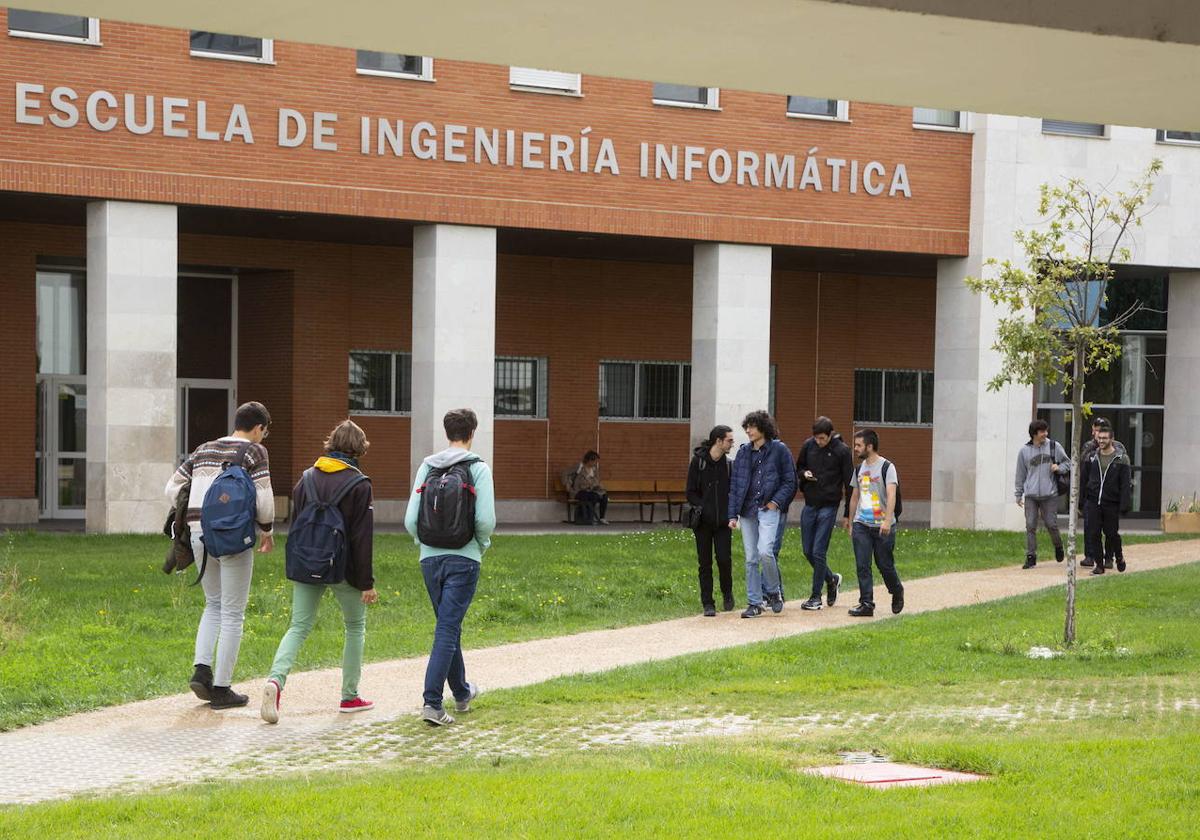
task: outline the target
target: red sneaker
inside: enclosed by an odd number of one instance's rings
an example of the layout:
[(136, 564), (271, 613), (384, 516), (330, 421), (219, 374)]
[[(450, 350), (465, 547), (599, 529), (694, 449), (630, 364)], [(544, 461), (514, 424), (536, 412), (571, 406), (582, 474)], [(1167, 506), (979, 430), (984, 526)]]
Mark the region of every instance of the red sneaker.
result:
[(280, 701), (282, 690), (276, 680), (269, 679), (264, 688), (263, 697), (260, 712), (262, 719), (269, 724), (274, 724), (278, 722)]
[(351, 713), (371, 710), (374, 706), (373, 702), (357, 696), (351, 699), (341, 701), (339, 711), (342, 713)]

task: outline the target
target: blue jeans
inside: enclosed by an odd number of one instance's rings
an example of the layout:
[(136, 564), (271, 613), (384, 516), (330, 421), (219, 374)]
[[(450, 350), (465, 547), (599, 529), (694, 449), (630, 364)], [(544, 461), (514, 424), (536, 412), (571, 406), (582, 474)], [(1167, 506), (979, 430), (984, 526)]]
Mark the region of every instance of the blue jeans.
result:
[(852, 541), (855, 557), (861, 604), (873, 607), (873, 576), (871, 564), (873, 558), (882, 576), (888, 592), (894, 595), (904, 590), (895, 568), (894, 551), (897, 527), (895, 524), (886, 536), (881, 534), (881, 529), (868, 526), (860, 522), (855, 522), (852, 526)]
[(778, 510), (758, 510), (755, 515), (740, 517), (745, 559), (748, 603), (762, 606), (764, 593), (773, 595), (780, 593), (780, 579), (774, 548), (781, 515)]
[(823, 585), (834, 580), (834, 574), (829, 570), (827, 562), (827, 553), (836, 520), (839, 505), (835, 504), (821, 506), (805, 505), (801, 517), (802, 543), (803, 551), (813, 570), (811, 598), (821, 598)]
[[(779, 591), (782, 597), (783, 591), (781, 556), (782, 547), (786, 531), (786, 527), (789, 515), (787, 511), (780, 509), (779, 514), (779, 521), (776, 532), (776, 536), (772, 553), (776, 560), (776, 567), (780, 582)], [(764, 584), (763, 595), (765, 601), (768, 594)]]
[(468, 700), (471, 692), (467, 686), (461, 646), (461, 629), (463, 620), (475, 593), (480, 573), (480, 562), (456, 555), (440, 555), (421, 559), (420, 565), (436, 619), (434, 638), (426, 673), (423, 699), (424, 705), (442, 709), (444, 687), (448, 682), (455, 700)]

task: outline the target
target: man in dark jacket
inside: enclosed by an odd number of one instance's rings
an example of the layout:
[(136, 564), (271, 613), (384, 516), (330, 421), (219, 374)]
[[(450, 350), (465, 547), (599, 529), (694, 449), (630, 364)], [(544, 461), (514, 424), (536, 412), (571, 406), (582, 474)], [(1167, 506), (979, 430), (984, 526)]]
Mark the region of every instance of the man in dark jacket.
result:
[[(1083, 444), (1080, 455), (1080, 464), (1086, 463), (1096, 452), (1098, 448), (1098, 435), (1103, 430), (1108, 430), (1112, 435), (1112, 425), (1106, 417), (1097, 416), (1092, 420), (1092, 438)], [(1085, 503), (1085, 495), (1081, 490), (1078, 501), (1079, 511), (1083, 515), (1085, 536), (1089, 529), (1087, 507)], [(1090, 553), (1089, 548), (1085, 543), (1085, 556), (1079, 565), (1089, 567), (1094, 565), (1096, 559)], [(1125, 446), (1113, 436), (1112, 444), (1117, 453), (1127, 457), (1127, 451)], [(1107, 568), (1112, 569), (1111, 561)]]
[(810, 599), (800, 606), (806, 610), (822, 609), (822, 586), (826, 591), (828, 606), (834, 606), (842, 578), (828, 569), (827, 554), (839, 507), (844, 503), (843, 519), (848, 518), (853, 470), (852, 451), (834, 431), (830, 418), (821, 416), (812, 425), (812, 436), (801, 446), (796, 465), (796, 471), (805, 500), (801, 521), (803, 551), (813, 570)]
[[(310, 469), (316, 493), (323, 500), (334, 500), (343, 489), (348, 488), (338, 504), (346, 529), (347, 550), (345, 580), (334, 584), (293, 582), (293, 601), (291, 623), (277, 650), (264, 691), (260, 713), (265, 722), (278, 723), (282, 691), (299, 650), (314, 626), (320, 601), (326, 588), (332, 591), (343, 613), (346, 638), (343, 652), (340, 712), (349, 713), (370, 710), (374, 703), (358, 696), (365, 636), (366, 607), (377, 600), (373, 574), (373, 500), (370, 480), (363, 480), (357, 461), (367, 450), (369, 443), (362, 429), (349, 419), (336, 426), (324, 443), (325, 452)], [(293, 490), (293, 509), (298, 512), (315, 500), (308, 498), (303, 477)]]
[(726, 519), (729, 493), (731, 466), (727, 456), (734, 442), (733, 433), (729, 426), (719, 425), (712, 429), (708, 438), (695, 449), (689, 465), (686, 487), (687, 501), (695, 513), (691, 522), (696, 541), (700, 592), (704, 616), (715, 617), (716, 611), (713, 595), (712, 564), (715, 551), (724, 611), (731, 611), (734, 605), (731, 564), (731, 530)]
[(1086, 554), (1094, 560), (1092, 575), (1103, 574), (1115, 564), (1118, 571), (1123, 572), (1126, 568), (1119, 531), (1120, 514), (1129, 511), (1131, 499), (1131, 467), (1127, 456), (1116, 449), (1110, 429), (1100, 429), (1096, 435), (1097, 448), (1083, 464), (1081, 479), (1084, 488), (1085, 508), (1085, 532)]
[(766, 601), (775, 613), (781, 613), (783, 606), (777, 560), (774, 554), (774, 544), (780, 517), (780, 509), (794, 497), (796, 488), (795, 468), (790, 451), (777, 437), (776, 426), (770, 413), (759, 410), (747, 415), (742, 424), (750, 442), (741, 446), (733, 465), (727, 513), (729, 528), (742, 528), (746, 568), (748, 607), (742, 614), (742, 618), (752, 618), (763, 614), (763, 591), (767, 593)]

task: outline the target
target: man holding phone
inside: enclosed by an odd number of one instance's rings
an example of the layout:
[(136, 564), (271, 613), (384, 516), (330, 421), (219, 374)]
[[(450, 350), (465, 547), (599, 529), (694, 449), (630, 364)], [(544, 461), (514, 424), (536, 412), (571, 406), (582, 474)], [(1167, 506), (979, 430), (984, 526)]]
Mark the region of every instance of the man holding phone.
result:
[(812, 424), (812, 435), (800, 448), (795, 470), (806, 502), (801, 517), (802, 548), (813, 570), (810, 599), (800, 606), (805, 610), (819, 610), (823, 608), (822, 591), (824, 586), (827, 605), (833, 606), (836, 601), (842, 577), (828, 569), (827, 555), (839, 508), (844, 500), (843, 523), (848, 520), (853, 464), (852, 450), (835, 431), (830, 418), (821, 416)]

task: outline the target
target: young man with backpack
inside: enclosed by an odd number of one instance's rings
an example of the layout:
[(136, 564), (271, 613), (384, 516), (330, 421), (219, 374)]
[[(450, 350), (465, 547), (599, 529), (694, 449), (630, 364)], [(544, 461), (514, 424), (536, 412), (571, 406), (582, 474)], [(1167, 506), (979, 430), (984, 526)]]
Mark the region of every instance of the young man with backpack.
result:
[(831, 419), (821, 416), (812, 425), (812, 436), (801, 445), (796, 464), (797, 477), (805, 498), (805, 504), (801, 518), (802, 544), (804, 553), (813, 570), (810, 598), (800, 606), (805, 610), (818, 610), (822, 608), (822, 587), (826, 593), (828, 606), (834, 606), (843, 577), (828, 568), (827, 554), (839, 507), (844, 503), (843, 518), (848, 522), (853, 463), (851, 450), (835, 432)]
[(722, 609), (731, 612), (735, 603), (732, 589), (731, 530), (726, 519), (731, 471), (728, 455), (734, 442), (731, 427), (718, 424), (710, 431), (710, 435), (695, 448), (689, 465), (686, 483), (686, 497), (689, 504), (687, 524), (694, 533), (696, 543), (700, 594), (704, 617), (715, 617), (717, 613), (713, 593), (713, 556), (715, 551), (720, 588), (723, 596)]
[(267, 450), (263, 444), (269, 433), (270, 414), (260, 402), (247, 402), (236, 409), (233, 434), (201, 445), (178, 468), (166, 485), (166, 496), (174, 502), (183, 488), (190, 485), (187, 519), (205, 600), (195, 642), (194, 671), (189, 687), (215, 710), (247, 705), (249, 698), (232, 690), (231, 683), (242, 637), (244, 614), (251, 584), (256, 536), (261, 533), (260, 554), (273, 551), (274, 496), (270, 476)]
[(291, 494), (295, 513), (286, 544), (286, 575), (294, 583), (291, 625), (279, 644), (263, 694), (261, 716), (267, 723), (278, 723), (283, 688), (300, 649), (315, 624), (318, 607), (326, 589), (331, 590), (341, 609), (345, 625), (340, 712), (349, 713), (370, 710), (374, 704), (358, 695), (364, 644), (367, 605), (377, 602), (373, 573), (373, 503), (370, 479), (360, 471), (358, 461), (370, 446), (363, 429), (347, 418), (335, 427), (324, 442), (324, 454), (304, 473)]
[(405, 528), (420, 547), (420, 565), (436, 620), (434, 638), (426, 673), (421, 717), (432, 727), (455, 722), (443, 707), (443, 690), (448, 683), (458, 712), (468, 712), (479, 688), (467, 681), (461, 646), (461, 627), (477, 587), (482, 559), (496, 525), (493, 479), (488, 465), (470, 452), (478, 421), (472, 409), (453, 409), (446, 414), (443, 421), (449, 447), (425, 458), (417, 473), (406, 511)]
[(854, 475), (854, 489), (851, 496), (847, 526), (852, 538), (860, 595), (859, 604), (848, 612), (854, 617), (872, 617), (874, 612), (872, 557), (892, 598), (891, 610), (896, 615), (904, 608), (904, 589), (895, 567), (894, 553), (897, 518), (902, 511), (898, 472), (893, 463), (878, 454), (879, 438), (873, 429), (862, 429), (854, 435), (854, 454), (860, 463)]
[(1037, 531), (1039, 522), (1044, 523), (1053, 543), (1056, 560), (1061, 563), (1066, 557), (1058, 523), (1059, 480), (1070, 472), (1070, 462), (1062, 446), (1048, 438), (1048, 423), (1043, 420), (1033, 420), (1028, 427), (1030, 439), (1018, 452), (1015, 475), (1016, 504), (1024, 509), (1026, 520), (1026, 559), (1022, 569), (1035, 568), (1037, 561)]

